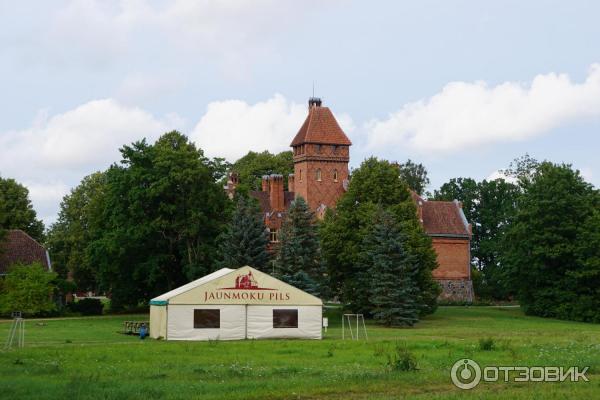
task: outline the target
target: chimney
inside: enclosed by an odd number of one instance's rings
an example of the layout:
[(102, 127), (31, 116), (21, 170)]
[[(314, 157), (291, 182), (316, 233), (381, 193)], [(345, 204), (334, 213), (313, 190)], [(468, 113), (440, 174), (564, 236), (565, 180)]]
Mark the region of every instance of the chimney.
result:
[(271, 208), (274, 211), (284, 211), (284, 200), (283, 175), (277, 174), (271, 174), (269, 177), (269, 182), (270, 186), (269, 191), (269, 196)]
[(322, 101), (320, 98), (314, 97), (310, 97), (308, 103), (309, 107), (309, 110), (314, 107), (321, 107)]
[(267, 175), (263, 175), (262, 178), (262, 191), (264, 192), (268, 192), (269, 190), (269, 176)]
[(294, 178), (294, 174), (289, 174), (288, 177), (288, 191), (290, 192), (294, 192), (295, 190), (294, 182), (295, 184)]

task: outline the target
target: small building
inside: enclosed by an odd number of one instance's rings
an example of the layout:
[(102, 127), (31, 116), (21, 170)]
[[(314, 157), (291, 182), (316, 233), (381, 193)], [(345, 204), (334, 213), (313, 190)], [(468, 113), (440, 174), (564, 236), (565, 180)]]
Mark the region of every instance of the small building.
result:
[(449, 301), (473, 301), (473, 287), (471, 277), (471, 264), (470, 243), (472, 232), (471, 224), (467, 220), (462, 209), (462, 204), (456, 200), (452, 201), (427, 201), (411, 190), (411, 195), (416, 205), (419, 219), (427, 235), (431, 237), (433, 247), (437, 255), (438, 267), (432, 273), (433, 277), (440, 285), (442, 289), (439, 299)]
[(289, 338), (322, 339), (322, 301), (318, 298), (251, 267), (247, 266), (235, 269), (224, 268), (150, 300), (150, 337), (171, 340), (227, 340), (277, 338)]
[(22, 230), (16, 229), (6, 231), (4, 237), (0, 238), (0, 276), (7, 274), (9, 269), (12, 265), (20, 264), (27, 265), (37, 262), (50, 272), (51, 270), (51, 264), (49, 255), (46, 249), (39, 243)]

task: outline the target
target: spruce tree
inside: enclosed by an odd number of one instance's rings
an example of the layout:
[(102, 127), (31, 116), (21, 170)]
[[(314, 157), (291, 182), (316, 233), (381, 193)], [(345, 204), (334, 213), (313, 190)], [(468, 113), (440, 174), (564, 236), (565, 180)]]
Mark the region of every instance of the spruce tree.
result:
[(220, 261), (217, 265), (221, 268), (237, 268), (248, 265), (260, 270), (266, 271), (270, 260), (270, 255), (267, 249), (269, 239), (267, 231), (261, 216), (260, 209), (254, 200), (242, 196), (238, 196), (236, 206), (229, 224), (220, 239)]
[(299, 197), (291, 204), (281, 230), (279, 245), (275, 262), (275, 273), (278, 278), (313, 295), (322, 296), (326, 287), (324, 270), (321, 262), (319, 241), (316, 227), (314, 223), (314, 215), (303, 198)]
[(400, 229), (393, 215), (381, 209), (377, 212), (375, 224), (364, 240), (361, 253), (361, 259), (364, 264), (363, 270), (369, 271), (370, 281), (370, 286), (369, 290), (372, 316), (375, 320), (388, 326), (411, 326), (418, 321), (421, 307), (419, 289), (416, 281), (419, 269), (417, 258), (411, 254), (408, 248), (409, 237)]

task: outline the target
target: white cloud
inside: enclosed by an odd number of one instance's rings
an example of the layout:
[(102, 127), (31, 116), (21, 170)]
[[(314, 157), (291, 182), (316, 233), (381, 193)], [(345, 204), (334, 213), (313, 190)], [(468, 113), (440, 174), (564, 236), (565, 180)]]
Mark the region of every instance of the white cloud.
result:
[(203, 1), (183, 0), (156, 2), (145, 0), (124, 0), (111, 2), (96, 0), (70, 1), (50, 17), (46, 37), (41, 41), (48, 51), (48, 56), (69, 63), (77, 60), (94, 65), (103, 65), (130, 55), (142, 55), (150, 49), (158, 63), (161, 57), (179, 57), (186, 63), (207, 57), (216, 58), (230, 75), (244, 75), (248, 67), (248, 62), (265, 56), (270, 53), (281, 32), (293, 22), (301, 23), (301, 16), (308, 14), (311, 5), (303, 2), (272, 0)]
[(486, 180), (488, 181), (492, 181), (498, 179), (502, 179), (510, 183), (516, 184), (519, 181), (514, 177), (508, 176), (504, 174), (501, 170), (496, 170), (487, 176)]
[(26, 184), (30, 190), (33, 203), (45, 219), (51, 220), (63, 195), (67, 193), (67, 188), (77, 184), (83, 176), (107, 167), (121, 158), (118, 150), (122, 145), (144, 138), (151, 142), (166, 131), (177, 128), (181, 121), (177, 115), (171, 114), (161, 119), (156, 118), (147, 112), (135, 107), (125, 107), (111, 98), (91, 101), (66, 112), (49, 117), (46, 110), (41, 111), (28, 129), (7, 132), (0, 134), (0, 171), (3, 176), (14, 178)]
[(600, 64), (593, 64), (584, 83), (572, 83), (568, 75), (551, 73), (536, 76), (529, 85), (513, 82), (508, 82), (492, 87), (483, 82), (453, 82), (446, 85), (441, 92), (425, 100), (407, 104), (384, 120), (374, 120), (367, 124), (369, 149), (384, 149), (389, 146), (402, 146), (421, 153), (448, 153), (488, 144), (524, 140), (538, 136), (573, 120), (590, 117), (600, 117)]
[[(258, 151), (268, 150), (274, 152), (289, 150), (289, 145), (306, 117), (307, 113), (307, 106), (289, 101), (279, 94), (275, 94), (272, 98), (251, 105), (241, 100), (229, 100), (212, 102), (208, 105), (205, 113), (193, 130), (190, 136), (210, 157), (221, 156), (233, 161), (247, 153), (249, 150)], [(345, 114), (336, 116), (341, 126), (348, 133), (352, 131), (354, 126), (351, 118)]]

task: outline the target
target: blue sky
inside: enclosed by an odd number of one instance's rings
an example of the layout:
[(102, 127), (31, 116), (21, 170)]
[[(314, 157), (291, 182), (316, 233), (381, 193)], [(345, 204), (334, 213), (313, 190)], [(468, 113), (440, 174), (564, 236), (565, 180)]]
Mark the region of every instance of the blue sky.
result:
[(27, 184), (39, 215), (48, 223), (54, 221), (61, 198), (86, 175), (119, 160), (118, 146), (143, 137), (153, 140), (166, 130), (178, 129), (190, 136), (210, 156), (227, 156), (231, 161), (250, 150), (284, 151), (304, 119), (314, 80), (316, 93), (331, 108), (354, 143), (351, 164), (356, 167), (368, 155), (401, 161), (411, 158), (427, 165), (433, 190), (452, 177), (467, 176), (482, 179), (507, 166), (512, 159), (527, 152), (536, 158), (571, 163), (594, 185), (600, 184), (600, 162), (596, 155), (600, 142), (600, 45), (599, 2), (505, 1), (260, 1), (94, 1), (12, 2), (0, 0), (0, 174)]

